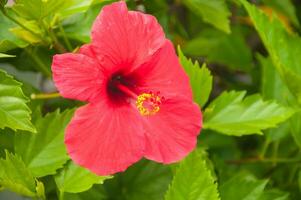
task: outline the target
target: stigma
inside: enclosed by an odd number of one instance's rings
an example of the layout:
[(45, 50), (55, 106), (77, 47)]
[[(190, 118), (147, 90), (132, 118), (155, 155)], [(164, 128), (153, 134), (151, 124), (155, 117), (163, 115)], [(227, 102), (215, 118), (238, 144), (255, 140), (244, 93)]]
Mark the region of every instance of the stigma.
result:
[(147, 93), (143, 93), (138, 96), (137, 95), (136, 106), (139, 112), (142, 116), (146, 116), (153, 115), (159, 112), (160, 110), (160, 106), (165, 98), (160, 96), (160, 92), (155, 93), (151, 92)]

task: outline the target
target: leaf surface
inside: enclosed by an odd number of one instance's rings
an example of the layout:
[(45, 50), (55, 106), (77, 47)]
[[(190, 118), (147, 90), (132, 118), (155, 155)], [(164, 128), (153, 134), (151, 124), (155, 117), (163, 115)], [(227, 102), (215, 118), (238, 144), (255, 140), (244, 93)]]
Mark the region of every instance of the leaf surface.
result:
[(192, 60), (185, 57), (180, 48), (178, 48), (179, 58), (180, 62), (190, 79), (190, 83), (191, 87), (192, 87), (194, 100), (200, 105), (200, 107), (204, 106), (207, 101), (208, 101), (212, 88), (213, 77), (212, 77), (211, 73), (204, 63), (201, 69), (198, 62), (193, 63)]
[(298, 100), (300, 104), (301, 100), (301, 63), (299, 57), (301, 53), (301, 38), (298, 36), (287, 33), (287, 32), (281, 22), (275, 18), (272, 20), (268, 19), (270, 18), (253, 5), (244, 0), (240, 0), (243, 4), (253, 22), (255, 27), (272, 59), (273, 63), (285, 84), (286, 84), (292, 93)]
[(109, 176), (98, 176), (92, 173), (86, 169), (79, 166), (70, 161), (67, 164), (55, 177), (55, 181), (60, 191), (62, 192), (77, 193), (85, 191), (89, 189), (94, 185), (92, 184), (102, 184), (106, 179), (111, 178), (113, 177)]
[(40, 177), (56, 173), (56, 170), (62, 167), (64, 163), (66, 163), (69, 158), (66, 152), (64, 141), (64, 133), (65, 129), (73, 114), (73, 111), (68, 110), (61, 113), (58, 110), (54, 112), (49, 114), (42, 118), (39, 113), (37, 113), (34, 120), (35, 125), (37, 129), (37, 134), (16, 134), (15, 139), (15, 150), (22, 158), (27, 166), (32, 172), (36, 177)]
[(167, 193), (166, 192), (165, 200), (209, 200), (207, 199), (214, 200), (220, 200), (219, 195), (215, 181), (206, 163), (204, 156), (199, 150), (195, 150), (180, 163), (176, 170), (174, 178)]
[(35, 132), (35, 128), (30, 121), (31, 119), (30, 115), (31, 111), (26, 104), (28, 100), (23, 93), (21, 87), (21, 83), (16, 81), (4, 71), (0, 70), (0, 128), (2, 129), (8, 127), (14, 130), (26, 130), (31, 132)]
[(253, 175), (246, 173), (239, 173), (229, 180), (223, 184), (220, 188), (221, 195), (221, 199), (226, 200), (252, 200), (259, 199), (263, 193), (266, 185), (268, 182), (268, 180), (257, 180)]
[(215, 27), (227, 33), (231, 33), (230, 26), (230, 21), (228, 17), (230, 16), (230, 13), (224, 0), (209, 0), (211, 1), (205, 0), (182, 0), (182, 3), (189, 9), (197, 15), (201, 17), (205, 22), (209, 23)]
[(252, 95), (245, 98), (245, 92), (229, 91), (231, 92), (224, 92), (211, 103), (206, 109), (204, 115), (204, 128), (214, 130), (224, 134), (238, 136), (252, 134), (262, 134), (262, 130), (270, 128), (275, 127), (280, 123), (286, 120), (294, 114), (294, 112), (291, 108), (280, 105), (274, 101), (263, 101), (259, 95)]
[(6, 158), (4, 159), (0, 159), (0, 185), (8, 189), (21, 195), (32, 197), (43, 197), (44, 195), (44, 187), (42, 183), (36, 180), (35, 179), (20, 157), (12, 154), (7, 151), (6, 152)]

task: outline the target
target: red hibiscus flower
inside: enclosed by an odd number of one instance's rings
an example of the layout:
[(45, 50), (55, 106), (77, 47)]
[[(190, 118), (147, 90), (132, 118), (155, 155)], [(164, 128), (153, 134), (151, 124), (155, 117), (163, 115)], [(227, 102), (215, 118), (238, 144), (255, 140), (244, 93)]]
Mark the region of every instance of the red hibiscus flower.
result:
[(104, 7), (94, 23), (91, 36), (92, 42), (81, 47), (79, 53), (68, 53), (54, 56), (52, 67), (54, 82), (63, 97), (89, 102), (77, 110), (66, 130), (65, 143), (70, 157), (78, 164), (100, 175), (107, 175), (122, 171), (143, 157), (162, 163), (172, 163), (181, 159), (194, 149), (202, 123), (202, 117), (199, 107), (192, 101), (192, 94), (188, 78), (181, 67), (171, 42), (165, 36), (161, 27), (153, 16), (134, 11), (128, 11), (125, 2), (121, 1)]

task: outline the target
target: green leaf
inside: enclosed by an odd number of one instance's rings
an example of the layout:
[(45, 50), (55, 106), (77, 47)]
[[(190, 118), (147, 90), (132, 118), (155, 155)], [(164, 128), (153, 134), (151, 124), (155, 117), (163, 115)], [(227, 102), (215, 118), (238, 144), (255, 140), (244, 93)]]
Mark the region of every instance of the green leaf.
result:
[(57, 186), (61, 192), (77, 193), (85, 191), (89, 189), (94, 185), (92, 184), (102, 184), (106, 179), (113, 178), (110, 176), (98, 176), (92, 173), (86, 169), (79, 166), (70, 161), (55, 177), (55, 181), (57, 185)]
[(164, 165), (149, 161), (143, 160), (130, 167), (123, 173), (118, 174), (114, 178), (107, 181), (104, 185), (106, 189), (109, 199), (117, 199), (140, 200), (156, 200), (162, 199), (167, 189), (172, 177), (172, 174), (169, 166)]
[(269, 57), (267, 58), (264, 57), (258, 54), (257, 57), (256, 55), (258, 61), (260, 62), (262, 69), (262, 94), (264, 99), (267, 100), (274, 99), (281, 103), (285, 105), (289, 102), (291, 98), (293, 98), (289, 90), (286, 86), (281, 79), (274, 66), (272, 61)]
[(31, 112), (26, 103), (28, 100), (24, 95), (21, 88), (21, 83), (16, 81), (4, 71), (0, 70), (0, 128), (2, 129), (8, 127), (14, 130), (20, 129), (21, 130), (26, 130), (31, 132), (35, 132), (35, 128), (30, 121), (30, 114)]
[(67, 200), (108, 200), (108, 198), (106, 192), (104, 188), (104, 187), (103, 183), (102, 185), (95, 185), (90, 189), (84, 192), (78, 193), (64, 193), (64, 199)]
[(298, 177), (298, 182), (299, 188), (301, 191), (301, 170), (299, 170)]
[(18, 38), (12, 34), (11, 34), (9, 30), (14, 27), (15, 27), (15, 24), (14, 24), (9, 20), (0, 12), (0, 22), (1, 20), (0, 27), (0, 52), (4, 52), (17, 48), (23, 48), (27, 46), (27, 43)]
[(231, 15), (224, 0), (209, 0), (211, 1), (205, 0), (182, 0), (181, 2), (189, 9), (197, 15), (201, 17), (204, 21), (211, 24), (217, 28), (227, 33), (230, 33), (230, 20), (227, 18)]
[(194, 99), (201, 107), (205, 105), (208, 100), (209, 97), (212, 89), (212, 86), (213, 78), (209, 70), (204, 63), (201, 69), (198, 62), (193, 63), (191, 59), (187, 59), (182, 52), (180, 48), (181, 47), (178, 47), (178, 51), (179, 57), (180, 62), (184, 68), (190, 79), (190, 84), (192, 88), (193, 92)]
[(15, 0), (15, 3), (12, 8), (17, 14), (23, 18), (30, 20), (35, 20), (39, 21), (48, 16), (52, 15), (57, 11), (61, 9), (65, 2), (64, 0)]
[[(84, 0), (86, 1), (78, 0), (70, 0), (66, 1), (62, 0), (16, 0), (16, 2), (13, 7), (13, 10), (20, 16), (26, 19), (39, 21), (49, 16), (53, 16), (55, 15), (60, 17), (61, 18), (65, 18), (71, 15), (86, 12), (94, 2), (93, 0)], [(102, 3), (105, 1), (100, 1), (102, 2), (96, 2), (98, 3)]]
[[(259, 54), (258, 53), (257, 58), (257, 59), (260, 63), (262, 68), (262, 95), (264, 100), (272, 100), (274, 99), (284, 105), (289, 105), (291, 100), (294, 99), (294, 98), (289, 90), (286, 86), (281, 79), (274, 66), (273, 65), (272, 61), (269, 57), (267, 58), (264, 57)], [(283, 138), (289, 134), (290, 126), (290, 120), (283, 123), (278, 127), (274, 129), (269, 129), (266, 133), (267, 138), (271, 141), (278, 141)], [(291, 119), (294, 118), (293, 116)]]
[(274, 9), (288, 17), (295, 26), (299, 26), (300, 25), (297, 17), (296, 12), (294, 5), (291, 1), (292, 0), (263, 0), (264, 3), (269, 6), (273, 7)]
[(93, 1), (94, 0), (84, 0), (86, 1), (78, 0), (70, 0), (65, 3), (64, 8), (58, 13), (64, 17), (66, 17), (77, 13), (86, 12), (91, 5), (92, 5)]
[(89, 43), (91, 39), (90, 38), (90, 33), (93, 22), (95, 19), (100, 10), (101, 9), (96, 8), (92, 8), (94, 9), (91, 9), (85, 13), (82, 13), (70, 18), (71, 23), (66, 25), (64, 28), (68, 38), (79, 41), (83, 43)]
[(36, 191), (37, 197), (39, 197), (44, 200), (46, 200), (45, 192), (45, 188), (43, 183), (38, 181), (36, 181)]
[(268, 180), (257, 180), (253, 175), (246, 173), (240, 173), (235, 176), (223, 184), (220, 188), (221, 199), (226, 200), (252, 200), (259, 199), (260, 197), (263, 193), (265, 187), (268, 182)]
[(289, 193), (285, 192), (275, 189), (270, 189), (272, 190), (267, 190), (262, 194), (258, 200), (289, 200)]
[(290, 120), (290, 126), (291, 132), (296, 144), (301, 148), (301, 113), (299, 112), (295, 114)]
[(103, 1), (96, 5), (92, 6), (84, 13), (80, 13), (69, 18), (68, 19), (68, 24), (65, 25), (64, 28), (67, 35), (70, 39), (74, 39), (84, 43), (89, 43), (90, 41), (90, 36), (91, 28), (93, 23), (100, 11), (102, 7), (108, 3), (112, 2), (107, 0)]
[[(41, 42), (42, 41), (41, 36), (42, 37), (46, 37), (41, 35), (43, 35), (43, 32), (36, 21), (31, 21), (19, 20), (22, 24), (30, 30), (32, 30), (33, 33), (30, 32), (26, 30), (21, 27), (15, 27), (10, 29), (10, 33), (11, 32), (17, 37), (31, 44), (36, 44)], [(40, 35), (41, 37), (39, 37)], [(33, 34), (34, 33), (36, 34)]]
[(66, 163), (69, 158), (66, 152), (64, 141), (64, 134), (65, 128), (73, 115), (73, 111), (68, 110), (62, 113), (58, 110), (54, 112), (49, 114), (42, 118), (39, 113), (35, 115), (34, 123), (37, 129), (37, 134), (16, 134), (15, 139), (15, 149), (16, 153), (20, 155), (29, 169), (33, 172), (34, 176), (38, 177), (47, 176), (45, 175), (55, 174), (57, 169), (62, 168), (64, 163)]
[[(270, 142), (280, 141), (281, 140), (286, 137), (290, 134), (290, 120), (287, 121), (281, 124), (276, 128), (267, 130), (265, 133), (266, 136)], [(292, 116), (291, 119), (293, 118)]]
[(28, 168), (27, 169), (25, 165), (21, 159), (21, 158), (6, 151), (6, 159), (0, 159), (0, 185), (12, 191), (25, 196), (34, 197), (43, 197), (44, 195), (43, 184), (35, 179)]
[(204, 128), (214, 130), (224, 134), (238, 136), (250, 134), (262, 134), (262, 130), (274, 127), (280, 123), (286, 120), (291, 117), (294, 112), (293, 110), (287, 107), (282, 106), (278, 104), (274, 101), (263, 101), (259, 95), (254, 95), (244, 98), (246, 93), (244, 92), (231, 91), (229, 92), (224, 92), (218, 97), (209, 105), (205, 111), (204, 116)]
[(15, 55), (11, 55), (0, 53), (0, 58), (14, 57), (15, 57)]
[(255, 27), (261, 38), (270, 55), (275, 66), (280, 74), (281, 77), (291, 91), (296, 97), (300, 104), (301, 100), (301, 88), (300, 84), (301, 80), (301, 63), (299, 57), (301, 53), (301, 40), (299, 36), (293, 35), (289, 35), (279, 20), (275, 19), (275, 18), (271, 21), (265, 14), (253, 5), (250, 5), (246, 0), (241, 0), (241, 1), (249, 14), (253, 22)]
[(211, 172), (209, 170), (204, 157), (199, 150), (195, 150), (180, 163), (177, 169), (173, 180), (168, 191), (166, 192), (165, 200), (216, 200), (220, 199), (215, 180), (212, 176)]
[(223, 32), (219, 31), (215, 29), (207, 29), (203, 30), (197, 37), (187, 42), (184, 47), (183, 50), (185, 54), (193, 56), (206, 56), (206, 62), (215, 63), (225, 65), (230, 68), (236, 70), (246, 71), (250, 71), (252, 64), (252, 53), (250, 48), (246, 43), (239, 27), (236, 27), (231, 34), (227, 34)]
[[(12, 40), (7, 38), (2, 40), (1, 39), (0, 37), (0, 52), (6, 52), (13, 49), (19, 48), (23, 48), (27, 46), (28, 44), (26, 42), (16, 38), (12, 39)], [(14, 34), (9, 34), (12, 35)], [(1, 27), (1, 23), (0, 26)], [(1, 32), (1, 28), (0, 29)], [(0, 36), (1, 38), (1, 34)]]
[(13, 131), (7, 128), (3, 129), (0, 129), (0, 157), (4, 157), (5, 155), (4, 149), (5, 150), (9, 150), (7, 151), (13, 152), (14, 148), (13, 139), (14, 141), (14, 135)]

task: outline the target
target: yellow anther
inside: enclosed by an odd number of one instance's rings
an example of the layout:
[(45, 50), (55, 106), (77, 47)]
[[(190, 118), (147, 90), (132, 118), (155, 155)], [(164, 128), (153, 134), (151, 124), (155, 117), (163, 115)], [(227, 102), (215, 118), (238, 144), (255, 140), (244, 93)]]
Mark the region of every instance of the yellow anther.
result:
[(151, 93), (143, 93), (137, 97), (136, 104), (136, 106), (141, 115), (145, 116), (152, 115), (156, 114), (160, 110), (161, 98), (158, 94), (154, 94), (150, 92)]

